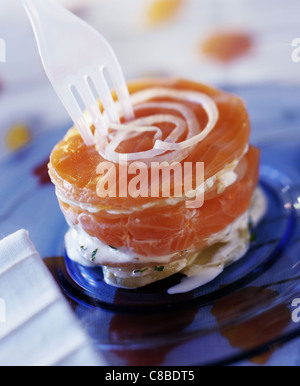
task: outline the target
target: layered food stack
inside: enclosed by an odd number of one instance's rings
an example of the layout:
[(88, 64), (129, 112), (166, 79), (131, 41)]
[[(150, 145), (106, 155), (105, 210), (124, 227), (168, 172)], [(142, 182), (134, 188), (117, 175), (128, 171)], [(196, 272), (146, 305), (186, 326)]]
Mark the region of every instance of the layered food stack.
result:
[[(136, 118), (126, 122), (120, 109), (120, 122), (111, 123), (105, 112), (108, 130), (101, 134), (91, 127), (95, 137), (95, 146), (86, 146), (77, 129), (72, 127), (64, 138), (53, 150), (49, 165), (50, 176), (56, 188), (57, 197), (70, 229), (66, 236), (66, 248), (68, 256), (81, 264), (103, 268), (105, 282), (111, 285), (126, 288), (139, 288), (179, 272), (190, 278), (168, 291), (172, 293), (188, 291), (213, 279), (229, 264), (243, 256), (247, 251), (250, 241), (250, 224), (257, 224), (265, 210), (265, 201), (261, 190), (257, 188), (259, 173), (260, 151), (249, 144), (250, 130), (249, 118), (243, 101), (238, 97), (201, 84), (181, 79), (141, 80), (128, 85)], [(163, 178), (163, 170), (169, 171), (169, 183), (167, 190)], [(161, 174), (153, 173), (158, 167)], [(111, 184), (114, 176), (116, 184)], [(156, 189), (152, 188), (156, 181)], [(183, 174), (188, 169), (188, 175)]]

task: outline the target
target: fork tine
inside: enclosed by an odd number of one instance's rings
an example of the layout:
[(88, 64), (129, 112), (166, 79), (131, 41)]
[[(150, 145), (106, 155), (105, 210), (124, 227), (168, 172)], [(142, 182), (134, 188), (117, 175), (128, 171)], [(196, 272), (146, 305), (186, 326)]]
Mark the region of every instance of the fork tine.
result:
[(69, 95), (65, 94), (63, 98), (65, 107), (72, 119), (75, 125), (79, 131), (84, 141), (87, 146), (93, 146), (95, 143), (94, 137), (91, 131), (90, 125), (88, 124), (87, 120), (70, 88), (69, 86)]
[(98, 135), (101, 136), (105, 135), (107, 132), (107, 126), (105, 121), (101, 113), (100, 108), (96, 99), (92, 91), (88, 82), (89, 76), (85, 75), (82, 82), (76, 84), (76, 89), (85, 105), (86, 109), (89, 113), (96, 130), (98, 131)]
[(111, 78), (113, 85), (118, 97), (119, 102), (123, 110), (124, 116), (126, 121), (134, 120), (134, 111), (132, 106), (129, 92), (127, 86), (126, 82), (123, 76), (122, 70), (117, 59), (115, 59), (113, 65), (108, 68), (107, 69)]
[(95, 86), (96, 90), (99, 95), (100, 99), (105, 111), (107, 114), (110, 122), (115, 123), (120, 123), (120, 121), (118, 113), (116, 108), (115, 103), (111, 94), (111, 91), (108, 86), (103, 71), (104, 71), (104, 67), (103, 66), (100, 70), (95, 73), (95, 76), (91, 77), (92, 80)]

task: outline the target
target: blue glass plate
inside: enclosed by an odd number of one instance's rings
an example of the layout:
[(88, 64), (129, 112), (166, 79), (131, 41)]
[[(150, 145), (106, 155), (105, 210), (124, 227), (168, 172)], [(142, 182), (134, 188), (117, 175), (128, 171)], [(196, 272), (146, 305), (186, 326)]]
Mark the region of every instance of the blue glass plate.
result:
[[(268, 213), (256, 230), (256, 238), (246, 256), (226, 269), (220, 276), (210, 283), (186, 294), (168, 295), (166, 289), (179, 282), (182, 276), (178, 274), (162, 281), (137, 290), (117, 289), (104, 284), (101, 269), (83, 267), (71, 261), (64, 253), (64, 236), (68, 228), (58, 205), (54, 190), (47, 175), (47, 162), (51, 150), (68, 128), (44, 135), (30, 146), (1, 164), (0, 173), (5, 182), (0, 191), (0, 235), (4, 236), (21, 228), (29, 229), (31, 239), (55, 278), (96, 347), (106, 358), (111, 365), (187, 365), (230, 364), (246, 358), (253, 364), (270, 364), (280, 350), (280, 344), (294, 339), (300, 335), (300, 325), (292, 321), (292, 301), (300, 296), (300, 150), (300, 143), (289, 141), (262, 145), (262, 160), (260, 184), (268, 199)], [(255, 93), (255, 89), (235, 90), (249, 98)], [(275, 90), (265, 89), (263, 94), (259, 88), (260, 98), (266, 98)], [(283, 111), (285, 124), (291, 125), (291, 115)], [(259, 118), (256, 114), (254, 131), (263, 129), (259, 125)], [(277, 114), (273, 121), (269, 117), (269, 125), (278, 123)], [(255, 105), (251, 105), (249, 109), (255, 112)]]

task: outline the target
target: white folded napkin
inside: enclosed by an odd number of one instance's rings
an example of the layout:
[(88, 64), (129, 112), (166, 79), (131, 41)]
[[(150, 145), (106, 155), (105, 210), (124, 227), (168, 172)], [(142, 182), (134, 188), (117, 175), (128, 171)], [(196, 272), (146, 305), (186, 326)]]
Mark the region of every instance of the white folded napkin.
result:
[(43, 262), (29, 238), (28, 231), (21, 230), (0, 241), (0, 366), (96, 366), (105, 365), (104, 361), (93, 348), (90, 342), (52, 276)]

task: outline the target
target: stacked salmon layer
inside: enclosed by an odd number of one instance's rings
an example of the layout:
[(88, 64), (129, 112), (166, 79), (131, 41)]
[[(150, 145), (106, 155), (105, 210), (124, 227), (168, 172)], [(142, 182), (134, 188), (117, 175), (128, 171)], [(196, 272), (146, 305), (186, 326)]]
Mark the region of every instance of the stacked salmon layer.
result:
[[(154, 267), (158, 273), (163, 270), (155, 268), (182, 261), (201, 251), (211, 244), (211, 240), (240, 218), (248, 210), (258, 182), (260, 151), (249, 144), (250, 128), (249, 118), (243, 102), (236, 96), (200, 84), (179, 79), (166, 80), (141, 81), (129, 85), (129, 92), (133, 96), (146, 90), (152, 98), (141, 106), (138, 102), (134, 106), (136, 119), (140, 120), (154, 115), (163, 116), (171, 115), (182, 120), (185, 118), (180, 110), (172, 109), (172, 103), (182, 106), (190, 111), (197, 121), (200, 131), (208, 125), (208, 113), (202, 105), (187, 96), (187, 92), (207, 96), (216, 106), (218, 113), (215, 125), (205, 137), (191, 145), (187, 154), (183, 146), (184, 159), (179, 161), (183, 166), (186, 161), (195, 165), (199, 162), (204, 163), (204, 204), (198, 208), (189, 208), (186, 204), (188, 198), (184, 197), (180, 199), (159, 197), (118, 197), (99, 197), (97, 187), (102, 176), (97, 171), (99, 164), (108, 160), (97, 146), (87, 147), (76, 128), (72, 128), (52, 152), (49, 165), (49, 173), (55, 186), (60, 205), (69, 225), (80, 237), (74, 239), (78, 252), (93, 264), (138, 272), (147, 267)], [(155, 147), (155, 133), (148, 130), (124, 139), (119, 143), (116, 153), (129, 154), (145, 154)], [(160, 121), (152, 125), (160, 129), (162, 142), (166, 140), (174, 128), (174, 123)], [(187, 128), (176, 141), (176, 145), (187, 140)], [(236, 176), (225, 183), (224, 177), (228, 174)], [(168, 160), (172, 155), (172, 151), (167, 149)], [(161, 90), (157, 95), (153, 92), (157, 87)], [(114, 134), (114, 129), (110, 129), (110, 139)], [(154, 156), (150, 161), (155, 162), (158, 158)], [(88, 240), (84, 246), (82, 240)], [(121, 166), (116, 163), (116, 170)]]

